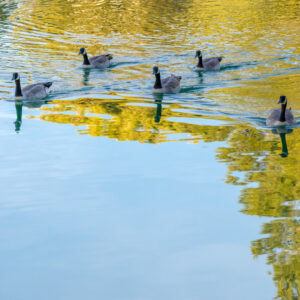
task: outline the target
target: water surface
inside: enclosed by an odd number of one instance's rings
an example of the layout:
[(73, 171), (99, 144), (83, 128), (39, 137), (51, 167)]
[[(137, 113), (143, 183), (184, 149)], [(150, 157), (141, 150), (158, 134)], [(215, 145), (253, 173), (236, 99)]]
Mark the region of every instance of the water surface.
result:
[[(300, 141), (299, 137), (300, 105), (299, 1), (218, 1), (166, 1), (26, 0), (5, 0), (0, 3), (0, 53), (2, 58), (0, 77), (1, 192), (0, 209), (1, 298), (6, 299), (228, 299), (299, 299), (299, 257)], [(12, 72), (19, 72), (23, 86), (37, 81), (50, 80), (54, 82), (49, 96), (41, 101), (14, 101), (14, 83), (10, 81)], [(297, 125), (290, 128), (266, 128), (265, 121), (270, 109), (276, 107), (279, 95), (286, 95), (296, 117)], [(183, 76), (180, 94), (152, 95), (152, 65), (159, 65), (163, 77), (172, 73)], [(86, 47), (89, 54), (111, 53), (114, 57), (112, 66), (106, 70), (88, 70), (81, 68), (82, 57), (77, 55), (79, 47)], [(219, 72), (195, 72), (195, 50), (201, 50), (204, 56), (219, 55), (225, 56)]]

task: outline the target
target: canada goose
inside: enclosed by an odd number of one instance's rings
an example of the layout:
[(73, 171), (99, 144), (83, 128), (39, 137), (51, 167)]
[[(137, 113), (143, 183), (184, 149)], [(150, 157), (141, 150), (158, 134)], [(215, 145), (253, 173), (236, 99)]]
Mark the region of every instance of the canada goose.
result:
[(153, 74), (155, 75), (156, 79), (155, 83), (152, 90), (153, 90), (154, 93), (178, 93), (180, 90), (180, 80), (183, 78), (180, 76), (176, 76), (172, 74), (172, 75), (166, 78), (161, 80), (160, 75), (160, 71), (158, 67), (154, 65), (153, 70)]
[(291, 111), (291, 109), (287, 110), (286, 109), (287, 104), (287, 100), (286, 96), (280, 96), (278, 103), (279, 104), (281, 104), (281, 108), (275, 109), (273, 109), (269, 117), (267, 118), (266, 123), (267, 126), (275, 126), (292, 125), (296, 124), (296, 122), (293, 115)]
[(109, 66), (110, 64), (110, 60), (114, 58), (109, 54), (106, 54), (94, 56), (90, 58), (88, 58), (87, 53), (85, 48), (80, 48), (79, 54), (83, 55), (83, 65), (81, 65), (85, 68), (105, 68)]
[(16, 85), (15, 92), (15, 99), (30, 99), (32, 100), (37, 99), (41, 99), (47, 96), (47, 88), (51, 88), (52, 82), (37, 83), (35, 84), (28, 85), (23, 88), (21, 88), (20, 79), (20, 75), (17, 73), (13, 73), (12, 80), (14, 80)]
[(196, 67), (196, 70), (220, 70), (220, 62), (222, 61), (223, 57), (213, 57), (202, 59), (202, 54), (200, 50), (199, 49), (196, 53), (195, 57), (198, 58), (198, 63)]

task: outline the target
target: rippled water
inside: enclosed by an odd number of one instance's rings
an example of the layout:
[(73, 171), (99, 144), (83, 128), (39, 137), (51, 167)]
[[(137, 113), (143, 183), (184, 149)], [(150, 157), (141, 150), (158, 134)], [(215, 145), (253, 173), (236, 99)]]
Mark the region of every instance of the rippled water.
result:
[[(248, 0), (220, 1), (165, 1), (31, 0), (23, 1), (5, 0), (0, 3), (0, 81), (1, 191), (0, 209), (1, 299), (100, 299), (298, 299), (300, 275), (299, 260), (300, 141), (299, 137), (300, 111), (300, 52), (299, 1), (252, 1)], [(37, 81), (50, 80), (54, 82), (49, 96), (41, 101), (14, 101), (14, 83), (10, 81), (12, 72), (20, 72), (23, 86)], [(276, 108), (279, 95), (286, 95), (298, 123), (290, 128), (266, 128), (265, 121), (271, 108)], [(163, 77), (172, 73), (182, 75), (180, 94), (152, 95), (152, 65), (159, 65)], [(112, 65), (106, 70), (89, 70), (81, 68), (82, 57), (77, 54), (80, 47), (86, 47), (89, 54), (111, 53), (114, 57)], [(215, 72), (196, 72), (194, 54), (200, 48), (204, 56), (223, 55), (222, 70)]]

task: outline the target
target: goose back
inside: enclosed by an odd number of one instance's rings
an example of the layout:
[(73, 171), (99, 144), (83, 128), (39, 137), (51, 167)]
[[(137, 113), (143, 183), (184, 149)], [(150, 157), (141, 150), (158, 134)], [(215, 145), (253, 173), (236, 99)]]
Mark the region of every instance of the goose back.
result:
[(220, 62), (221, 62), (223, 58), (221, 57), (210, 57), (212, 58), (207, 58), (203, 60), (203, 66), (205, 70), (220, 70), (221, 64), (220, 66)]
[(176, 93), (180, 91), (180, 86), (181, 76), (176, 76), (172, 74), (172, 75), (162, 80), (162, 88), (164, 91), (165, 92)]
[(90, 63), (91, 64), (86, 66), (88, 67), (101, 68), (105, 68), (109, 66), (111, 62), (112, 56), (109, 54), (102, 54), (104, 55), (99, 55), (89, 58)]
[(168, 77), (161, 80), (161, 88), (154, 88), (153, 86), (153, 92), (164, 93), (178, 93), (180, 90), (180, 82), (182, 77), (180, 76), (176, 76), (172, 74), (172, 75)]
[(292, 113), (291, 109), (287, 109), (285, 112), (285, 119), (287, 119), (283, 122), (280, 121), (281, 109), (282, 108), (272, 109), (270, 116), (267, 118), (266, 125), (269, 126), (278, 126), (291, 125), (295, 125), (296, 123), (296, 122)]
[(47, 90), (52, 84), (52, 82), (46, 82), (44, 83), (38, 83), (30, 85), (25, 86), (22, 90), (23, 99), (41, 99), (47, 96)]
[(203, 58), (200, 50), (197, 50), (196, 53), (195, 57), (198, 58), (198, 63), (196, 66), (196, 70), (220, 70), (221, 65), (220, 64), (223, 58), (222, 56), (218, 57), (213, 57)]

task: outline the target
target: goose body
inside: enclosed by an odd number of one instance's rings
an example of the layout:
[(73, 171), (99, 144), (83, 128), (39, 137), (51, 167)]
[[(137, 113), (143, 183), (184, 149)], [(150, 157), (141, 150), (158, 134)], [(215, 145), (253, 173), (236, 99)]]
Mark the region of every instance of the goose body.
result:
[(79, 54), (83, 55), (83, 63), (82, 67), (87, 68), (107, 68), (110, 64), (110, 62), (113, 57), (109, 54), (107, 54), (99, 55), (88, 58), (87, 53), (85, 48), (81, 48), (79, 52)]
[(287, 103), (287, 99), (285, 96), (281, 96), (277, 104), (281, 104), (281, 108), (275, 109), (272, 110), (270, 116), (267, 118), (266, 123), (267, 126), (279, 126), (292, 125), (296, 124), (296, 122), (292, 113), (291, 109), (286, 110)]
[(162, 79), (160, 77), (160, 73), (159, 68), (155, 66), (154, 68), (153, 66), (153, 74), (155, 75), (156, 79), (155, 83), (152, 90), (155, 93), (178, 93), (180, 90), (180, 82), (182, 78), (181, 76), (176, 76), (172, 74), (172, 75), (166, 78)]
[(223, 58), (222, 56), (220, 57), (212, 57), (203, 59), (201, 51), (196, 51), (196, 56), (194, 56), (198, 58), (198, 64), (197, 64), (195, 69), (200, 71), (201, 70), (212, 70), (210, 71), (220, 70), (221, 64), (220, 64)]
[(15, 99), (26, 99), (33, 100), (45, 98), (48, 94), (48, 89), (52, 84), (52, 82), (37, 83), (35, 84), (28, 85), (23, 88), (21, 88), (20, 77), (18, 73), (14, 73), (13, 76), (12, 80), (15, 80), (16, 87), (15, 90)]

